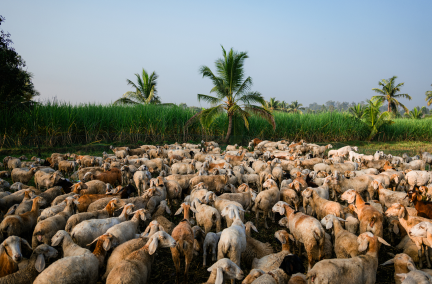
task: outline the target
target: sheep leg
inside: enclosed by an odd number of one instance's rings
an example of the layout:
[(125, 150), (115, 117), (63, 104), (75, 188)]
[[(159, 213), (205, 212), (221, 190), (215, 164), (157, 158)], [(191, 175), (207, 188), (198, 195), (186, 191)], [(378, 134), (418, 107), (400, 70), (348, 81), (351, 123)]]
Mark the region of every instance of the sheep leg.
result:
[(179, 276), (180, 274), (180, 254), (176, 248), (171, 248), (172, 256), (173, 260), (176, 270), (176, 283), (179, 284), (180, 282)]
[(264, 211), (263, 218), (264, 216), (264, 224), (266, 229), (268, 229), (269, 228), (267, 224), (267, 222), (268, 212)]
[[(207, 246), (204, 245), (203, 248), (203, 267), (207, 266), (206, 265), (207, 251)], [(213, 255), (212, 256), (213, 258)]]
[(424, 244), (425, 256), (426, 254), (427, 267), (430, 268), (431, 268), (431, 265), (429, 257), (429, 247), (425, 245)]
[(183, 283), (185, 284), (188, 283), (188, 273), (189, 267), (193, 257), (193, 250), (190, 250), (185, 256), (185, 266), (184, 279)]
[(212, 250), (212, 261), (215, 262), (217, 261), (217, 253), (216, 248), (217, 250), (217, 245), (215, 245), (217, 244), (213, 245)]
[(423, 256), (422, 251), (422, 247), (420, 247), (419, 251), (418, 249), (419, 263), (419, 268), (421, 269), (423, 268), (422, 259), (422, 254)]

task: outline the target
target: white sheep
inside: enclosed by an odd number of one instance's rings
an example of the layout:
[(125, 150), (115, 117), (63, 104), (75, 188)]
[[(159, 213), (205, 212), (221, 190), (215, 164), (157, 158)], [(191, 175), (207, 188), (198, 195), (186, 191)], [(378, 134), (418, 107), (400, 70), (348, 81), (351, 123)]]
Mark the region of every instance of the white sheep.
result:
[(220, 237), (222, 233), (223, 232), (214, 233), (209, 231), (206, 235), (203, 246), (203, 265), (205, 268), (207, 261), (206, 262), (208, 252), (211, 252), (212, 256), (212, 260), (214, 263), (217, 259), (217, 248)]
[(234, 279), (241, 280), (244, 276), (243, 272), (238, 265), (233, 262), (230, 259), (224, 258), (217, 261), (217, 262), (207, 269), (207, 271), (211, 272), (210, 276), (204, 284), (220, 284), (225, 283), (226, 280), (230, 280), (234, 281)]

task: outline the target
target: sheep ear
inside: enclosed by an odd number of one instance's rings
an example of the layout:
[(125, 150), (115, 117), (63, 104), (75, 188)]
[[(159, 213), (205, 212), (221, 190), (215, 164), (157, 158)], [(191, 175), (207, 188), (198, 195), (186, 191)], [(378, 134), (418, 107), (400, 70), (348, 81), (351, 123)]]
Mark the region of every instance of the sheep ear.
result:
[(295, 241), (294, 237), (290, 234), (288, 234), (289, 239), (294, 242)]
[(223, 284), (223, 271), (222, 267), (218, 267), (217, 269), (216, 278), (215, 284)]
[(228, 215), (230, 219), (233, 219), (235, 215), (234, 213), (234, 209), (230, 209), (228, 212)]
[(107, 240), (106, 238), (103, 244), (103, 248), (106, 250), (104, 251), (109, 251), (109, 250), (111, 247), (111, 241), (108, 237)]
[(149, 226), (151, 225), (149, 225), (142, 234), (143, 237), (146, 237), (147, 236), (149, 232), (151, 227)]
[(29, 250), (30, 248), (30, 251), (34, 251), (33, 250), (32, 248), (26, 240), (21, 238), (21, 245), (25, 245)]
[(405, 214), (405, 212), (404, 208), (401, 208), (398, 213), (398, 217), (399, 219), (404, 218)]
[(180, 207), (176, 212), (174, 215), (178, 215), (182, 213), (183, 209), (183, 207)]
[(385, 241), (385, 240), (380, 237), (377, 237), (379, 242), (380, 242), (385, 245), (390, 246), (392, 246)]
[(195, 213), (197, 213), (197, 211), (192, 207), (190, 207), (190, 210)]
[(77, 200), (72, 201), (75, 203), (73, 204), (79, 205), (81, 203)]
[(159, 230), (162, 231), (166, 232), (166, 231), (162, 225), (159, 225)]
[(165, 209), (167, 214), (171, 214), (170, 208), (167, 206), (165, 206)]
[(158, 246), (158, 241), (157, 237), (153, 237), (153, 238), (150, 244), (149, 245), (149, 254), (152, 255), (154, 254)]
[(86, 246), (89, 246), (93, 244), (94, 242), (98, 241), (99, 237), (96, 238), (96, 239)]
[(2, 255), (5, 250), (4, 247), (3, 242), (0, 246), (0, 255)]
[(45, 266), (45, 261), (44, 256), (43, 254), (39, 254), (37, 257), (35, 264), (35, 266), (36, 270), (40, 273), (44, 270)]
[(394, 259), (393, 258), (389, 260), (382, 264), (381, 265), (383, 266), (387, 265), (394, 264)]
[(256, 227), (252, 224), (251, 223), (251, 228), (256, 232), (258, 233), (258, 231)]
[(326, 229), (328, 230), (332, 228), (333, 226), (333, 222), (329, 221), (328, 221), (326, 225)]
[(347, 222), (347, 221), (339, 217), (335, 217), (340, 221), (343, 222)]
[(409, 262), (407, 264), (407, 269), (408, 267), (409, 271), (413, 271), (417, 270), (417, 269), (413, 263)]
[(399, 227), (396, 222), (395, 222), (393, 226), (393, 231), (395, 234), (399, 234)]

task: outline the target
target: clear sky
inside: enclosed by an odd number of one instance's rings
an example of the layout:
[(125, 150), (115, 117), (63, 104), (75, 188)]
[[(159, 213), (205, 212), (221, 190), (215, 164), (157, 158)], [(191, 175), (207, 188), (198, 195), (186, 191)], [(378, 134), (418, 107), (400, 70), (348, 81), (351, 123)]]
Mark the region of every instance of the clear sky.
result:
[(296, 99), (306, 106), (313, 102), (324, 104), (327, 100), (357, 102), (376, 94), (370, 89), (377, 87), (380, 79), (398, 76), (398, 82), (406, 82), (401, 91), (412, 96), (413, 101), (402, 100), (409, 108), (425, 104), (425, 91), (432, 90), (432, 0), (321, 1), (115, 1), (1, 0), (0, 12), (6, 19), (0, 29), (10, 32), (15, 48), (27, 63), (27, 69), (34, 74), (34, 82), (43, 99), (53, 98), (74, 103), (87, 102), (111, 103), (131, 88), (125, 83), (144, 67), (148, 72), (156, 71), (160, 77), (158, 81), (159, 95), (163, 102), (185, 103), (198, 106), (196, 95), (200, 93), (209, 94), (211, 81), (202, 78), (198, 71), (201, 64), (214, 68), (214, 61), (222, 55), (220, 46), (248, 52), (249, 56), (245, 64), (246, 74), (252, 77), (254, 82), (253, 90), (261, 92), (266, 99), (272, 97), (289, 102)]

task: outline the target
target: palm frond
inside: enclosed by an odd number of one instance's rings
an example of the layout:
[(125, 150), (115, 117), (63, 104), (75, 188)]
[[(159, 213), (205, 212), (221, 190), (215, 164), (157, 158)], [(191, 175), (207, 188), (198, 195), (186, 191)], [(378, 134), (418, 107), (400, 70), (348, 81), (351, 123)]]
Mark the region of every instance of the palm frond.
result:
[(139, 103), (128, 98), (123, 97), (113, 102), (113, 105), (130, 104), (139, 104)]
[(205, 110), (201, 112), (200, 118), (203, 125), (207, 127), (208, 127), (212, 124), (214, 120), (224, 109), (223, 110), (223, 105), (219, 105), (211, 108), (205, 109)]
[(261, 93), (257, 92), (250, 92), (240, 97), (236, 100), (236, 102), (241, 101), (247, 104), (252, 104), (257, 103), (261, 105), (265, 105), (265, 101)]
[(265, 108), (253, 105), (246, 105), (245, 107), (244, 105), (244, 110), (248, 112), (252, 113), (261, 117), (265, 119), (272, 125), (274, 131), (276, 127), (274, 117), (269, 110), (265, 109)]
[(212, 105), (214, 105), (220, 103), (221, 100), (218, 98), (211, 96), (202, 94), (198, 94), (197, 97), (199, 102), (202, 101), (204, 101)]

